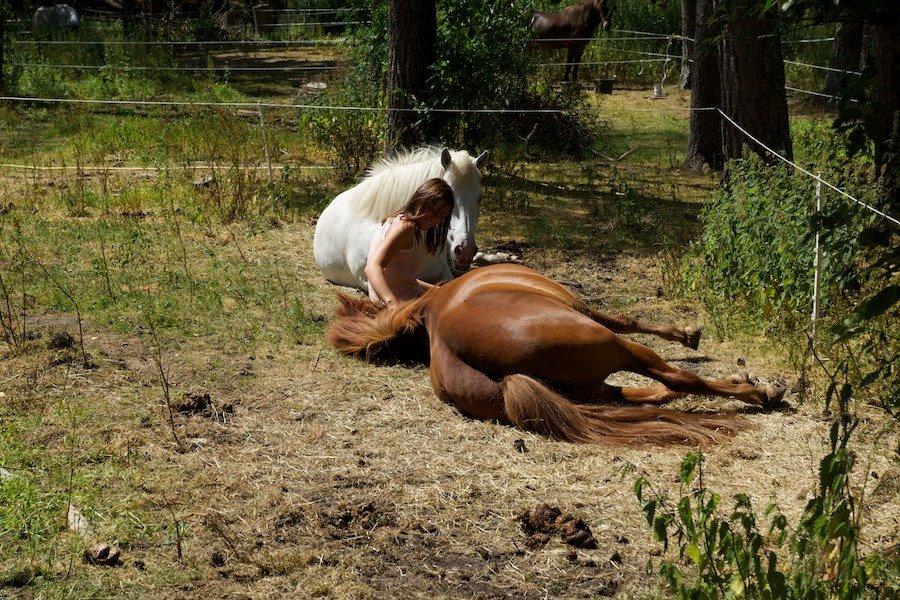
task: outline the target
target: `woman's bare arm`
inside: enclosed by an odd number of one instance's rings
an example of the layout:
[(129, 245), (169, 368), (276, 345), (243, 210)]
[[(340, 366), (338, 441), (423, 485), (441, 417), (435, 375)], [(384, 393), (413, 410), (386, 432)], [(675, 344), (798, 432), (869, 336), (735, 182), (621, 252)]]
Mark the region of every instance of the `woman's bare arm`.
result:
[(364, 271), (369, 283), (376, 295), (387, 304), (397, 302), (397, 297), (391, 289), (384, 275), (384, 269), (401, 249), (410, 247), (414, 240), (414, 224), (401, 220), (399, 226), (391, 227), (388, 231), (383, 242), (369, 258)]

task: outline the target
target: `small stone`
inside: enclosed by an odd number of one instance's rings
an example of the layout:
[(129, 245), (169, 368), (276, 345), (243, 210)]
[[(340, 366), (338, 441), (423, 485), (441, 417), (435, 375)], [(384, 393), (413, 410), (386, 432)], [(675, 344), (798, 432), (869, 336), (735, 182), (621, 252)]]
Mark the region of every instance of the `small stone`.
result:
[(193, 185), (198, 188), (207, 188), (212, 187), (215, 181), (214, 175), (206, 175), (194, 180)]

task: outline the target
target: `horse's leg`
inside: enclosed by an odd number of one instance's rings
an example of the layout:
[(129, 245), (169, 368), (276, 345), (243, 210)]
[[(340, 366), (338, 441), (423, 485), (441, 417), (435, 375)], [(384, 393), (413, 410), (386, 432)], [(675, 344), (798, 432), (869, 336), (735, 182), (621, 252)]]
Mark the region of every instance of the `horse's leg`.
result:
[(461, 360), (438, 339), (433, 337), (430, 346), (430, 377), (433, 389), (440, 399), (456, 406), (465, 413), (473, 417), (488, 420), (506, 420), (503, 401), (503, 395), (500, 384)]
[(574, 63), (573, 65), (573, 82), (577, 82), (578, 80), (579, 69), (583, 53), (586, 47), (585, 43), (581, 42), (576, 46), (574, 47), (573, 60), (570, 62)]
[(679, 329), (673, 326), (655, 325), (650, 323), (639, 321), (623, 314), (615, 313), (610, 314), (598, 312), (589, 308), (589, 317), (617, 334), (640, 333), (655, 335), (664, 339), (677, 342), (693, 349), (697, 349), (702, 332), (701, 328), (689, 329)]
[(619, 343), (630, 355), (630, 360), (623, 366), (624, 370), (632, 371), (659, 381), (672, 391), (685, 394), (709, 395), (727, 397), (734, 397), (748, 403), (760, 406), (765, 406), (780, 401), (785, 389), (775, 386), (769, 386), (765, 389), (753, 385), (745, 380), (733, 377), (726, 379), (704, 379), (688, 371), (672, 366), (660, 357), (650, 347), (619, 337)]
[(686, 393), (674, 391), (661, 384), (647, 387), (622, 387), (601, 383), (601, 384), (584, 388), (566, 389), (566, 396), (577, 402), (586, 403), (605, 403), (624, 402), (642, 404), (662, 404), (687, 395)]
[(565, 72), (564, 76), (563, 81), (568, 81), (570, 70), (572, 66), (574, 53), (574, 47), (570, 44), (567, 48), (567, 55), (565, 68)]

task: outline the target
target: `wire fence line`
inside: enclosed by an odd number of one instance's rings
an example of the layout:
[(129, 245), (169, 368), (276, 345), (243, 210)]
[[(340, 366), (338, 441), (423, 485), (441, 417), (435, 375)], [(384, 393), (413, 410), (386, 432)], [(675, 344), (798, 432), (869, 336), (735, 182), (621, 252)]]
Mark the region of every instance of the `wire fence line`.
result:
[(846, 73), (844, 74), (862, 75), (862, 72), (858, 71), (840, 69), (826, 66), (789, 60), (783, 60), (784, 63), (799, 66), (823, 70), (831, 72)]
[(9, 66), (44, 68), (62, 68), (82, 70), (100, 70), (104, 69), (130, 71), (170, 71), (185, 72), (208, 71), (231, 72), (279, 72), (302, 71), (315, 71), (319, 72), (330, 71), (338, 71), (342, 67), (335, 65), (316, 65), (308, 66), (304, 65), (264, 67), (216, 66), (153, 66), (99, 65), (58, 64), (38, 63), (9, 63)]
[[(16, 96), (0, 96), (0, 101), (45, 103), (52, 104), (73, 104), (127, 106), (192, 107), (205, 108), (214, 107), (248, 109), (264, 108), (269, 109), (289, 109), (355, 112), (371, 112), (380, 113), (397, 112), (467, 114), (586, 114), (596, 112), (596, 108), (578, 109), (520, 109), (498, 108), (452, 108), (440, 107), (423, 109), (419, 108), (401, 108), (343, 105), (328, 105), (262, 102), (236, 102), (157, 100), (131, 100), (48, 98)], [(625, 109), (622, 112), (658, 112), (699, 111), (716, 110), (715, 108), (671, 107), (658, 107), (652, 108), (634, 107)]]
[(893, 223), (896, 226), (900, 226), (900, 220), (891, 216), (872, 206), (858, 199), (815, 174), (802, 167), (768, 146), (760, 140), (751, 134), (726, 113), (720, 109), (716, 109), (720, 115), (745, 135), (749, 139), (775, 157), (810, 177), (846, 198)]
[[(136, 166), (102, 165), (83, 165), (79, 166), (63, 165), (35, 165), (12, 163), (0, 163), (0, 167), (30, 171), (86, 171), (97, 172), (110, 171), (133, 172), (156, 172), (168, 170), (185, 170), (225, 168), (221, 165), (207, 163), (184, 165), (173, 167)], [(276, 165), (257, 165), (242, 167), (251, 170), (290, 170), (294, 169), (307, 170), (332, 170), (337, 168), (329, 165)]]
[(214, 45), (339, 45), (347, 42), (347, 38), (319, 38), (317, 39), (280, 40), (206, 40), (186, 41), (164, 40), (141, 41), (131, 40), (20, 40), (14, 39), (9, 42), (15, 45), (99, 45), (174, 46)]

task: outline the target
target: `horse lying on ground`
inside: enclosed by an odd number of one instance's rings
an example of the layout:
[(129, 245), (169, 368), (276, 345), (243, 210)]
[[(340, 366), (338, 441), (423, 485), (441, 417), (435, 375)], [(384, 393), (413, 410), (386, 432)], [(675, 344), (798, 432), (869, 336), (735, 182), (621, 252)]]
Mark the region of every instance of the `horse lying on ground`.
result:
[[(622, 403), (657, 404), (690, 394), (732, 397), (764, 408), (780, 401), (785, 389), (780, 386), (755, 386), (744, 376), (709, 381), (667, 363), (650, 348), (617, 335), (623, 333), (649, 333), (696, 349), (701, 332), (639, 322), (624, 316), (599, 314), (561, 285), (520, 265), (497, 265), (476, 269), (411, 301), (381, 309), (365, 299), (340, 295), (335, 318), (325, 338), (342, 353), (372, 361), (407, 359), (430, 360), (430, 380), (437, 395), (472, 417), (509, 423), (563, 441), (605, 444), (679, 443), (702, 444), (720, 441), (745, 426), (736, 415), (700, 415), (645, 406), (622, 407)], [(653, 387), (618, 387), (604, 383), (610, 374), (624, 369), (662, 382)]]
[(563, 80), (567, 81), (571, 69), (574, 82), (578, 80), (579, 64), (586, 47), (600, 24), (605, 31), (610, 28), (612, 10), (607, 8), (607, 0), (584, 0), (557, 12), (536, 11), (529, 26), (537, 35), (529, 44), (529, 48), (564, 48), (568, 50), (565, 66), (565, 72)]

